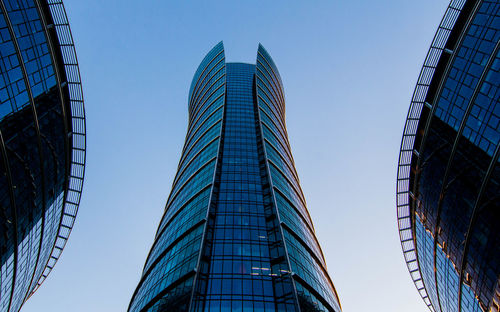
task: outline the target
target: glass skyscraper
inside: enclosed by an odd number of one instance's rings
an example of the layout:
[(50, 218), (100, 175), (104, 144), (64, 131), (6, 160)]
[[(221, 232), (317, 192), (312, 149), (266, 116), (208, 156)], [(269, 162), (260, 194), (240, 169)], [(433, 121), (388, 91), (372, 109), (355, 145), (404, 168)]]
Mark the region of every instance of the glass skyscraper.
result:
[(323, 254), (315, 236), (313, 227), (299, 183), (288, 141), (285, 123), (284, 93), (280, 76), (274, 62), (264, 48), (259, 45), (256, 64), (226, 63), (222, 41), (208, 53), (195, 73), (189, 93), (189, 122), (186, 139), (178, 169), (167, 204), (138, 286), (129, 305), (129, 312), (148, 311), (152, 312), (175, 311), (341, 311), (338, 296), (327, 272)]
[(73, 226), (80, 200), (84, 173), (85, 157), (85, 118), (81, 85), (74, 45), (62, 2), (58, 0), (0, 0), (0, 266), (0, 312), (17, 312), (25, 301), (35, 292), (53, 268), (63, 249)]
[(405, 258), (411, 275), (421, 296), (432, 311), (443, 312), (500, 311), (500, 165), (499, 161), (500, 139), (500, 0), (453, 0), (447, 9), (425, 60), (413, 97), (405, 127), (399, 160), (397, 188), (397, 210), (400, 236)]

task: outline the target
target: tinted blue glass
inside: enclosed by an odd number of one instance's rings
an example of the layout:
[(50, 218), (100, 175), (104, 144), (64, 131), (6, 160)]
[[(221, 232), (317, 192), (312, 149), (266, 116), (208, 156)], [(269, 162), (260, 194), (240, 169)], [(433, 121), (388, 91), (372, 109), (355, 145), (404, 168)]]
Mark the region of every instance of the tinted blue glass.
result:
[[(260, 46), (257, 67), (264, 66), (257, 71), (255, 65), (236, 63), (225, 63), (222, 44), (218, 44), (203, 60), (195, 75), (191, 85), (189, 103), (190, 120), (183, 152), (168, 202), (140, 282), (130, 304), (129, 311), (273, 311), (305, 311), (340, 311), (337, 297), (326, 271), (323, 257), (315, 236), (295, 170), (284, 125), (284, 97), (280, 79), (274, 63)], [(262, 54), (270, 59), (264, 61)]]
[(265, 49), (260, 45), (257, 60), (256, 85), (263, 133), (269, 165), (269, 171), (274, 189), (274, 195), (281, 221), (291, 268), (294, 274), (299, 303), (302, 309), (319, 311), (340, 310), (340, 305), (332, 283), (326, 271), (324, 259), (314, 233), (311, 221), (299, 183), (286, 133), (284, 115), (284, 94), (280, 76), (273, 61)]
[(466, 1), (445, 46), (448, 50), (441, 55), (425, 99), (429, 105), (424, 107), (417, 131), (416, 150), (413, 154), (411, 181), (409, 190), (412, 194), (413, 216), (413, 230), (416, 240), (418, 261), (424, 284), (433, 307), (437, 311), (485, 311), (499, 309), (500, 299), (496, 294), (500, 293), (500, 252), (496, 246), (500, 240), (500, 232), (495, 225), (499, 217), (498, 196), (499, 171), (495, 168), (498, 161), (500, 136), (499, 121), (500, 108), (498, 104), (500, 79), (499, 69), (500, 5), (499, 1)]
[(227, 65), (227, 91), (224, 121), (223, 147), (221, 155), (220, 184), (215, 206), (211, 212), (214, 216), (213, 235), (210, 241), (211, 246), (206, 291), (202, 302), (195, 303), (200, 310), (204, 305), (204, 311), (237, 311), (258, 309), (262, 311), (275, 311), (279, 308), (294, 311), (293, 301), (288, 303), (285, 299), (277, 305), (273, 281), (278, 273), (272, 270), (266, 215), (269, 215), (265, 208), (257, 138), (257, 124), (253, 92), (255, 65), (231, 63)]
[(190, 116), (188, 131), (177, 173), (157, 234), (144, 268), (143, 274), (129, 307), (129, 311), (162, 311), (167, 307), (169, 311), (176, 307), (181, 311), (187, 310), (193, 285), (193, 280), (203, 237), (207, 212), (211, 196), (221, 132), (226, 75), (223, 49), (220, 43), (207, 55), (199, 67), (193, 80), (190, 92)]
[[(2, 139), (0, 143), (2, 168), (4, 173), (0, 179), (0, 213), (1, 217), (0, 236), (1, 261), (0, 286), (0, 311), (18, 311), (23, 303), (40, 285), (51, 270), (60, 255), (73, 224), (80, 198), (85, 160), (85, 150), (84, 115), (78, 69), (71, 37), (67, 35), (69, 29), (62, 3), (48, 3), (31, 0), (0, 1), (0, 128)], [(65, 36), (63, 58), (59, 41), (60, 35)], [(70, 173), (77, 161), (79, 169), (74, 178)], [(69, 57), (72, 77), (66, 76)], [(78, 146), (79, 150), (73, 155), (72, 146)], [(46, 22), (54, 23), (50, 31)], [(56, 17), (51, 15), (54, 10), (58, 11)], [(74, 124), (73, 116), (79, 119)]]

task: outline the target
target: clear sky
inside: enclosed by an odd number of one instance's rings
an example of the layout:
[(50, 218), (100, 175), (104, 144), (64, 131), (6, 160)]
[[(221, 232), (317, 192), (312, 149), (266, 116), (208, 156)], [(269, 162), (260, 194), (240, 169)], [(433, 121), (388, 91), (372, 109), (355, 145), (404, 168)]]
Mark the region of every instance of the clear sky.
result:
[(396, 223), (395, 192), (397, 160), (404, 123), (414, 87), (428, 48), (447, 5), (448, 0), (367, 0), (255, 1), (65, 0), (78, 54), (86, 103), (88, 142), (86, 175), (83, 197), (74, 229), (60, 260), (41, 288), (25, 305), (22, 312), (105, 312), (125, 311), (139, 279), (165, 205), (181, 152), (187, 126), (187, 95), (192, 76), (203, 57), (218, 41), (224, 40), (227, 61), (255, 62), (258, 43), (262, 43), (276, 62), (284, 83), (288, 134), (301, 183), (330, 274), (338, 292), (344, 312), (369, 311), (413, 312), (428, 311), (411, 280), (403, 259)]

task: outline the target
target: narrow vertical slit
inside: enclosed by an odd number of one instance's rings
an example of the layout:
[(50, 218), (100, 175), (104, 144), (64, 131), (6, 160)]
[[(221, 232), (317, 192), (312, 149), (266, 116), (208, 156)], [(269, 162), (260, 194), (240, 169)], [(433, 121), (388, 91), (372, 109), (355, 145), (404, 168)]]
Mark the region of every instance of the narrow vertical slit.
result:
[(264, 196), (264, 201), (267, 227), (271, 260), (271, 270), (273, 278), (273, 288), (274, 292), (276, 309), (282, 311), (299, 311), (297, 295), (294, 287), (289, 264), (284, 243), (284, 238), (281, 232), (282, 231), (277, 213), (277, 208), (274, 200), (272, 187), (269, 174), (262, 134), (256, 88), (256, 77), (254, 76), (253, 86), (254, 110), (255, 122), (257, 137), (257, 144), (259, 159), (260, 172)]

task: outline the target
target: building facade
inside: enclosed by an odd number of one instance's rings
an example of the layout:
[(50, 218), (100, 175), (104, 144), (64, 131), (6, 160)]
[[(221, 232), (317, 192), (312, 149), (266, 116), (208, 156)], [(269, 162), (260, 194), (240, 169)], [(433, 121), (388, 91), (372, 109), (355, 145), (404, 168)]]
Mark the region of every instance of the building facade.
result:
[(499, 160), (500, 120), (500, 57), (499, 53), (500, 25), (500, 0), (453, 0), (448, 7), (429, 50), (414, 93), (405, 127), (399, 160), (397, 188), (397, 208), (400, 236), (406, 261), (412, 278), (425, 302), (432, 311), (442, 312), (463, 311), (498, 311), (500, 303), (500, 166)]
[(85, 122), (82, 92), (76, 56), (70, 31), (62, 2), (58, 0), (0, 0), (0, 251), (0, 311), (19, 311), (22, 305), (38, 288), (50, 272), (61, 254), (73, 225), (79, 204), (83, 181), (85, 160)]
[(138, 286), (129, 305), (129, 312), (150, 311), (341, 311), (338, 296), (327, 272), (323, 254), (315, 236), (313, 227), (299, 183), (288, 141), (285, 123), (284, 93), (280, 76), (274, 62), (264, 48), (259, 45), (256, 64), (226, 63), (222, 41), (208, 53), (195, 73), (189, 93), (189, 122), (186, 139), (178, 169), (167, 204)]

